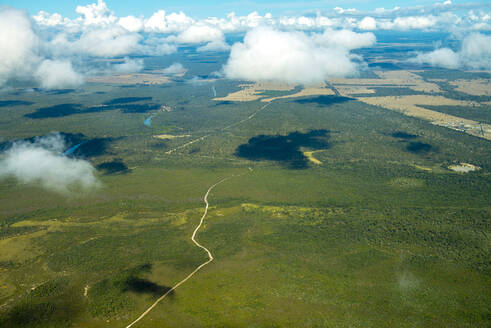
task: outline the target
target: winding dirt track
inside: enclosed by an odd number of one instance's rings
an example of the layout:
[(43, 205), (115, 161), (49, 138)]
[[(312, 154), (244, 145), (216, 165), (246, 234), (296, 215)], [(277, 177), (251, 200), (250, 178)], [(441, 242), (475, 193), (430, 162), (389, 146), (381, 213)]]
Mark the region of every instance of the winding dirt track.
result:
[(225, 178), (214, 184), (208, 189), (203, 199), (206, 205), (205, 207), (205, 211), (198, 225), (195, 229), (191, 237), (192, 242), (197, 246), (202, 249), (206, 252), (208, 256), (208, 260), (200, 265), (186, 277), (170, 289), (158, 299), (145, 311), (135, 320), (133, 322), (126, 326), (126, 328), (130, 328), (131, 327), (146, 316), (154, 307), (168, 295), (188, 280), (194, 275), (201, 269), (205, 266), (210, 263), (214, 260), (213, 256), (209, 249), (200, 244), (195, 238), (197, 233), (201, 227), (208, 212), (209, 203), (208, 202), (208, 198), (209, 194), (213, 188), (231, 178), (235, 176), (230, 176), (232, 177)]

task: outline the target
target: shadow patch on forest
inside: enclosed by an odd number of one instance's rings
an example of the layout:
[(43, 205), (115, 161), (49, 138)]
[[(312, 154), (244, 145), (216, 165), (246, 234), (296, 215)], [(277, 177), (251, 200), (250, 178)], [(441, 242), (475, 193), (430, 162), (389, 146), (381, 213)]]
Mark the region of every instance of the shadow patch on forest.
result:
[(0, 321), (3, 327), (49, 327), (68, 327), (79, 316), (82, 309), (81, 298), (73, 297), (74, 289), (66, 284), (61, 284), (57, 282), (49, 281), (33, 290), (20, 302), (12, 307), (9, 311), (0, 316)]
[(83, 113), (82, 109), (82, 105), (80, 104), (66, 103), (68, 104), (63, 104), (46, 107), (40, 108), (34, 112), (23, 115), (25, 117), (33, 119), (37, 119), (52, 118), (70, 116), (70, 115)]
[(320, 106), (326, 106), (334, 104), (343, 103), (350, 100), (354, 100), (352, 98), (339, 96), (323, 95), (324, 96), (320, 96), (312, 98), (300, 99), (294, 101), (300, 104), (309, 104), (314, 103)]
[(76, 149), (71, 155), (75, 157), (80, 157), (84, 158), (89, 157), (95, 157), (109, 153), (107, 149), (110, 143), (121, 138), (115, 138), (107, 137), (105, 138), (96, 138), (90, 139), (85, 142)]
[(408, 140), (410, 139), (414, 139), (420, 137), (417, 135), (412, 134), (402, 131), (396, 131), (392, 133), (391, 136), (395, 138)]
[[(62, 132), (58, 133), (63, 137), (65, 144), (65, 148), (63, 151), (66, 156), (79, 158), (94, 157), (99, 156), (104, 154), (108, 154), (107, 148), (111, 142), (122, 139), (124, 137), (114, 138), (110, 137), (100, 138), (89, 138), (83, 134), (79, 133), (75, 134)], [(37, 140), (43, 137), (49, 136), (50, 134), (40, 136), (36, 136), (28, 138), (11, 140), (0, 143), (0, 151), (5, 151), (14, 145), (14, 143), (19, 142), (36, 143)], [(66, 152), (76, 145), (80, 145), (68, 154)]]
[(315, 150), (330, 148), (329, 140), (331, 131), (324, 129), (312, 130), (306, 133), (302, 133), (297, 131), (284, 136), (280, 135), (260, 135), (249, 139), (248, 143), (240, 145), (236, 150), (235, 155), (244, 158), (255, 161), (267, 160), (279, 162), (289, 169), (306, 169), (308, 166), (308, 158), (301, 152), (300, 147), (306, 147)]
[(433, 150), (433, 146), (429, 144), (421, 142), (411, 142), (406, 146), (406, 150), (413, 153), (420, 154), (425, 154)]
[(121, 161), (121, 159), (114, 159), (111, 161), (102, 163), (96, 166), (97, 170), (98, 170), (102, 171), (104, 175), (122, 174), (126, 174), (131, 172), (131, 171), (124, 162)]
[(215, 104), (215, 106), (217, 106), (230, 105), (234, 103), (230, 101), (217, 101)]
[(64, 117), (76, 114), (84, 114), (102, 112), (114, 110), (120, 110), (124, 113), (143, 113), (159, 109), (162, 105), (153, 103), (141, 104), (134, 104), (129, 103), (125, 104), (111, 104), (113, 105), (102, 104), (98, 106), (83, 108), (81, 104), (63, 104), (40, 108), (34, 112), (23, 115), (25, 117), (33, 119), (40, 119), (51, 118)]
[(13, 100), (7, 100), (3, 101), (0, 101), (0, 107), (6, 107), (21, 106), (25, 106), (33, 104), (34, 103), (29, 101)]
[(104, 103), (106, 105), (116, 105), (125, 104), (143, 101), (151, 101), (152, 99), (152, 97), (123, 97), (121, 98), (115, 98), (109, 101)]
[(59, 90), (53, 89), (46, 89), (34, 88), (35, 91), (43, 94), (52, 95), (61, 95), (71, 93), (76, 91), (76, 89), (57, 89)]
[[(154, 297), (161, 296), (166, 293), (172, 289), (172, 287), (157, 284), (149, 280), (135, 277), (131, 277), (126, 280), (124, 290), (126, 292), (128, 291), (140, 294), (150, 294), (154, 296)], [(169, 296), (173, 296), (174, 292), (173, 289), (169, 294)]]

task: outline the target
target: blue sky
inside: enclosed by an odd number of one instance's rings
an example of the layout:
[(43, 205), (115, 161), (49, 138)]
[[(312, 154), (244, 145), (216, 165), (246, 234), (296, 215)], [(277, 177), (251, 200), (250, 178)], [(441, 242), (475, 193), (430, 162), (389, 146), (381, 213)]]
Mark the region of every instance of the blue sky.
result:
[[(381, 7), (392, 8), (396, 5), (400, 7), (405, 7), (431, 4), (445, 1), (401, 0), (396, 1), (380, 0), (373, 1), (367, 0), (323, 0), (301, 1), (269, 0), (265, 1), (253, 0), (191, 0), (187, 1), (179, 0), (145, 0), (135, 1), (105, 0), (106, 4), (118, 16), (134, 15), (138, 16), (142, 15), (149, 16), (160, 8), (169, 12), (182, 10), (188, 15), (195, 18), (202, 18), (210, 16), (222, 16), (232, 11), (241, 16), (257, 10), (261, 15), (269, 11), (274, 15), (286, 14), (291, 15), (300, 14), (310, 11), (331, 9), (335, 7), (354, 8), (361, 10), (373, 10)], [(97, 0), (46, 0), (42, 1), (36, 0), (0, 0), (0, 4), (10, 5), (17, 8), (27, 9), (31, 15), (43, 10), (52, 13), (57, 12), (64, 16), (72, 18), (77, 16), (75, 9), (77, 5), (85, 5), (97, 2)], [(462, 4), (468, 3), (472, 1), (453, 0), (452, 4)], [(490, 2), (477, 0), (472, 3), (488, 3)]]

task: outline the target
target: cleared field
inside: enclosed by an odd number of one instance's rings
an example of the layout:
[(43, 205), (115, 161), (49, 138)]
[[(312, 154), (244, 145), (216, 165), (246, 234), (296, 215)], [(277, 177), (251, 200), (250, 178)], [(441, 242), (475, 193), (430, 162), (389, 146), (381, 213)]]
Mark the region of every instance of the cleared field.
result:
[(154, 135), (154, 138), (166, 140), (164, 139), (169, 139), (182, 138), (188, 137), (192, 136), (188, 134), (184, 135), (176, 135), (164, 134), (160, 134), (158, 135)]
[(336, 85), (336, 88), (341, 95), (345, 96), (349, 96), (359, 94), (374, 94), (375, 90), (368, 88), (370, 87), (351, 85)]
[(466, 80), (461, 79), (454, 81), (450, 81), (449, 84), (456, 86), (455, 90), (472, 95), (479, 96), (491, 96), (491, 87), (490, 80), (486, 79), (482, 79)]
[(289, 91), (294, 89), (295, 85), (283, 84), (279, 84), (260, 82), (252, 84), (245, 84), (239, 85), (242, 89), (238, 91), (230, 93), (227, 96), (214, 98), (213, 100), (220, 101), (227, 101), (244, 102), (257, 100), (266, 97), (262, 93), (265, 91)]
[[(429, 93), (437, 93), (442, 91), (437, 84), (424, 81), (422, 77), (410, 71), (399, 70), (397, 71), (375, 71), (374, 73), (380, 77), (379, 79), (371, 78), (367, 79), (347, 78), (331, 78), (330, 81), (336, 87), (344, 86), (345, 87), (350, 85), (354, 87), (367, 86), (374, 86), (381, 87), (388, 86), (392, 87), (397, 86), (402, 86), (407, 87), (415, 91), (419, 91)], [(349, 94), (355, 93), (348, 90)]]
[(304, 88), (300, 91), (294, 94), (287, 95), (275, 97), (271, 98), (261, 99), (262, 102), (269, 102), (280, 99), (296, 98), (301, 97), (312, 96), (331, 95), (335, 95), (334, 91), (332, 89), (328, 88), (327, 89), (325, 85), (324, 86), (316, 87), (306, 87)]
[(87, 79), (87, 82), (98, 83), (116, 84), (129, 85), (137, 84), (150, 85), (156, 85), (169, 83), (171, 81), (170, 78), (164, 75), (156, 74), (152, 74), (141, 73), (137, 74), (121, 74), (102, 76), (92, 77)]
[(433, 124), (460, 131), (464, 131), (468, 134), (491, 140), (491, 125), (477, 122), (472, 120), (462, 118), (423, 108), (419, 105), (430, 105), (470, 106), (480, 106), (479, 103), (449, 99), (442, 96), (413, 95), (415, 96), (400, 96), (378, 97), (358, 97), (357, 99), (368, 104), (379, 106), (400, 112), (406, 115), (421, 118), (429, 121)]

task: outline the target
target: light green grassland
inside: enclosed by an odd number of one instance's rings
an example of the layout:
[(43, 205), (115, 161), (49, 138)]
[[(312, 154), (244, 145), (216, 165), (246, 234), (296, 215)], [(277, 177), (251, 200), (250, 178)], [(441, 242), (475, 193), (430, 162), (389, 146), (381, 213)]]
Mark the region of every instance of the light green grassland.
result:
[[(121, 138), (109, 142), (105, 153), (88, 159), (95, 165), (118, 158), (128, 166), (129, 172), (111, 175), (98, 174), (103, 187), (84, 194), (58, 195), (34, 185), (22, 185), (9, 178), (0, 183), (0, 327), (124, 327), (141, 314), (153, 301), (208, 258), (189, 239), (205, 208), (202, 199), (208, 187), (226, 177), (236, 176), (216, 187), (209, 196), (210, 212), (196, 239), (212, 251), (216, 259), (151, 311), (136, 327), (489, 327), (491, 314), (490, 219), (491, 215), (490, 142), (352, 100), (332, 104), (322, 97), (318, 102), (277, 101), (245, 123), (224, 131), (220, 129), (249, 116), (264, 104), (257, 102), (218, 105), (210, 99), (210, 84), (192, 85), (175, 83), (165, 87), (132, 87), (130, 96), (153, 97), (153, 102), (167, 103), (177, 109), (171, 112), (157, 112), (150, 128), (142, 126), (147, 113), (126, 114), (117, 110), (34, 120), (22, 116), (41, 107), (73, 101), (89, 106), (129, 95), (126, 89), (92, 84), (70, 95), (29, 95), (34, 105), (0, 108), (4, 140), (42, 135), (51, 131), (80, 132), (89, 137)], [(274, 161), (252, 161), (236, 156), (237, 147), (258, 135), (287, 135), (297, 130), (304, 133), (314, 129), (329, 129), (329, 147), (314, 155), (323, 164), (295, 170)], [(483, 168), (467, 174), (452, 173), (446, 166), (465, 161)], [(431, 145), (431, 151), (419, 153), (408, 151), (408, 143), (416, 141)], [(163, 141), (152, 137), (160, 133), (191, 134), (190, 139), (180, 138)], [(164, 152), (205, 134), (209, 137), (169, 155)], [(217, 91), (236, 89), (237, 82), (219, 81)], [(416, 140), (405, 140), (391, 136), (396, 131), (417, 135)], [(91, 93), (102, 88), (108, 93), (100, 95)]]

